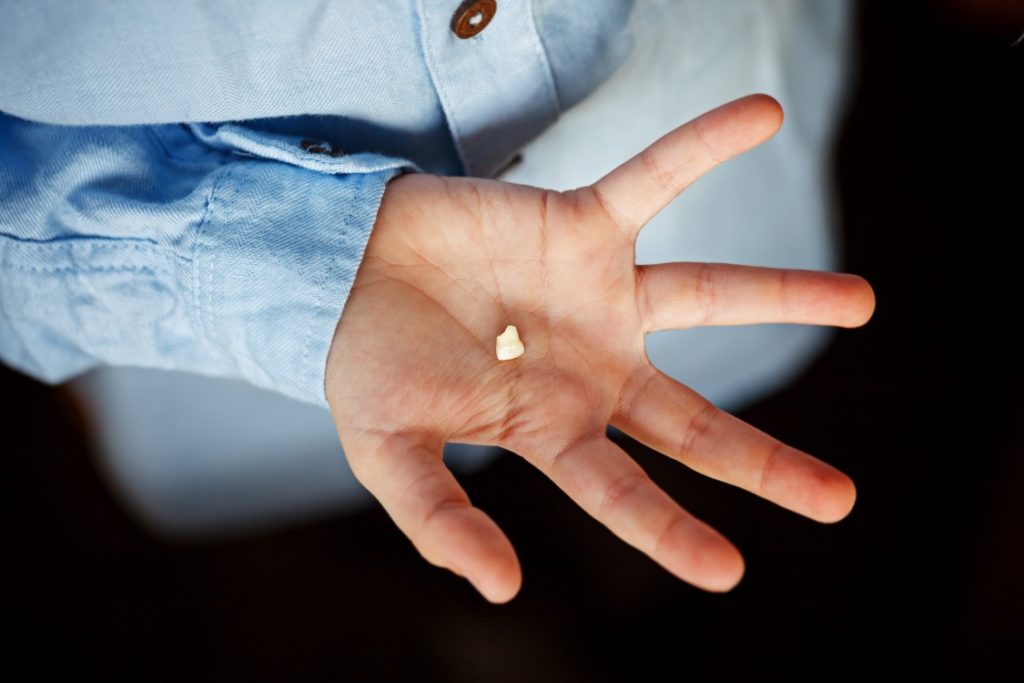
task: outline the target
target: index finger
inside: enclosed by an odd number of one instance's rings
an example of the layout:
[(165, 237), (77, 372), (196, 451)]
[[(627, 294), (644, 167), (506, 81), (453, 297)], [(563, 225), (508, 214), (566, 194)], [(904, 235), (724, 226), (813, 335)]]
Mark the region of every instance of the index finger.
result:
[(612, 220), (634, 237), (641, 227), (698, 178), (720, 163), (757, 145), (769, 138), (780, 128), (783, 112), (777, 101), (767, 95), (751, 95), (718, 107), (667, 133), (638, 154), (614, 169), (590, 187)]

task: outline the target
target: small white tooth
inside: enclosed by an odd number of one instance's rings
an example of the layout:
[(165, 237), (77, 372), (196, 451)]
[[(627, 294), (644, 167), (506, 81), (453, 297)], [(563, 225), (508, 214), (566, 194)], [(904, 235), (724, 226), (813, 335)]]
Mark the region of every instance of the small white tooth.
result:
[(503, 333), (496, 337), (496, 353), (498, 360), (509, 360), (514, 359), (522, 355), (525, 351), (524, 346), (518, 334), (517, 328), (513, 325), (508, 325)]

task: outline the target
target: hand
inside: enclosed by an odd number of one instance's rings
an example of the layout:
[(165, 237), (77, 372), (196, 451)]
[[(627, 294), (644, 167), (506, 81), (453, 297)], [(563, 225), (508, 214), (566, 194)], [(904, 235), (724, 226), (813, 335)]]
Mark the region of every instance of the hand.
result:
[[(812, 519), (830, 523), (846, 516), (856, 499), (852, 481), (831, 466), (781, 443), (716, 407), (650, 365), (643, 339), (651, 331), (699, 326), (788, 322), (853, 327), (866, 323), (874, 308), (874, 293), (863, 279), (848, 275), (699, 263), (636, 266), (633, 246), (640, 227), (703, 173), (772, 136), (782, 122), (780, 105), (767, 96), (751, 96), (718, 108), (672, 131), (589, 187), (560, 192), (485, 179), (406, 174), (388, 183), (372, 236), (334, 338), (327, 369), (327, 401), (353, 471), (427, 560), (467, 578), (489, 601), (505, 602), (518, 593), (522, 573), (510, 542), (493, 521), (472, 503), (441, 460), (446, 441), (499, 445), (525, 457), (610, 530), (685, 581), (714, 592), (732, 589), (745, 571), (741, 555), (726, 538), (676, 505), (627, 454), (605, 437), (607, 423), (711, 478), (731, 483)], [(495, 338), (509, 324), (516, 324), (527, 349), (521, 358), (500, 362), (495, 357)]]

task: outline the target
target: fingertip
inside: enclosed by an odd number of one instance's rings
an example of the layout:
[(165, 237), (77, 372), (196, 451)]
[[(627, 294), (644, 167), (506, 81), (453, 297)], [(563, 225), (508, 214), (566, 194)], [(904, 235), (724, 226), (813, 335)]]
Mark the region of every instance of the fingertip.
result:
[(784, 118), (784, 113), (780, 103), (774, 98), (766, 94), (754, 94), (736, 100), (727, 106), (737, 108), (747, 130), (752, 139), (757, 141), (753, 144), (759, 144), (774, 136), (781, 128)]
[(522, 580), (521, 570), (515, 550), (511, 542), (494, 521), (478, 508), (470, 507), (447, 508), (444, 515), (435, 515), (436, 535), (431, 543), (425, 543), (419, 552), (431, 563), (446, 568), (466, 580), (488, 601), (498, 604), (508, 602), (518, 593)]
[(856, 498), (856, 488), (851, 478), (835, 467), (806, 453), (787, 447), (773, 451), (778, 454), (772, 464), (769, 477), (762, 476), (762, 487), (756, 492), (763, 497), (812, 520), (824, 523), (834, 523), (846, 517), (852, 509)]
[(847, 298), (849, 302), (848, 318), (844, 326), (850, 328), (856, 328), (865, 325), (873, 316), (876, 306), (876, 296), (874, 290), (868, 281), (860, 276), (852, 275), (846, 275), (848, 282)]
[(748, 101), (750, 105), (755, 107), (759, 110), (759, 114), (764, 120), (772, 135), (781, 128), (784, 120), (784, 111), (778, 100), (767, 94), (761, 93), (757, 93), (744, 98)]
[(710, 575), (701, 587), (710, 592), (723, 593), (732, 591), (741, 581), (745, 573), (745, 561), (741, 553), (732, 545), (728, 544), (730, 550), (717, 560), (718, 568), (714, 574)]
[(501, 568), (491, 573), (475, 579), (470, 579), (470, 581), (486, 600), (494, 604), (504, 604), (510, 601), (519, 593), (522, 583), (521, 570), (517, 561), (512, 564)]
[(739, 550), (727, 539), (705, 523), (696, 521), (703, 534), (689, 536), (681, 548), (684, 554), (676, 556), (677, 569), (673, 571), (678, 577), (701, 589), (711, 592), (722, 593), (730, 591), (739, 583), (745, 572), (745, 561)]
[(834, 467), (820, 462), (811, 480), (807, 480), (804, 488), (806, 495), (802, 505), (790, 507), (792, 510), (823, 524), (833, 524), (846, 518), (849, 514), (857, 500), (857, 489), (852, 479)]
[(783, 116), (782, 109), (777, 100), (767, 95), (757, 94), (737, 99), (707, 113), (695, 120), (697, 131), (706, 146), (719, 161), (735, 156), (762, 143), (773, 136), (781, 127)]
[(857, 496), (856, 486), (849, 476), (837, 472), (836, 476), (826, 485), (826, 490), (822, 497), (823, 502), (819, 505), (819, 509), (814, 517), (815, 520), (825, 524), (833, 524), (846, 518), (852, 510), (855, 504)]
[(493, 538), (494, 544), (485, 556), (481, 557), (476, 570), (469, 578), (478, 591), (492, 604), (504, 604), (513, 599), (519, 592), (522, 582), (522, 571), (514, 547), (503, 533)]
[(848, 478), (849, 491), (846, 508), (839, 519), (845, 519), (852, 511), (856, 504), (857, 496), (857, 489), (855, 484), (852, 480)]

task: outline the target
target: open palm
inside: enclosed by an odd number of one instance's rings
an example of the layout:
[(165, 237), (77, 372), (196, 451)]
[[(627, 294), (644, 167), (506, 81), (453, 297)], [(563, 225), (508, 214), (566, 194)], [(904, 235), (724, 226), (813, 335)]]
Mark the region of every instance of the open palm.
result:
[[(337, 330), (328, 363), (327, 399), (354, 474), (378, 499), (427, 560), (468, 578), (489, 601), (504, 602), (517, 593), (522, 577), (513, 547), (493, 521), (473, 505), (441, 460), (446, 441), (499, 445), (519, 454), (541, 470), (585, 510), (678, 577), (708, 590), (729, 590), (743, 575), (743, 560), (733, 544), (675, 504), (628, 455), (605, 437), (608, 423), (701, 473), (743, 488), (824, 523), (844, 518), (854, 503), (855, 489), (846, 476), (819, 460), (784, 445), (716, 407), (650, 365), (643, 340), (647, 332), (685, 327), (780, 322), (857, 326), (869, 319), (875, 302), (869, 285), (856, 276), (695, 263), (636, 266), (633, 246), (640, 227), (698, 177), (718, 163), (769, 138), (781, 124), (781, 110), (772, 98), (754, 95), (721, 107), (675, 130), (589, 187), (560, 192), (491, 180), (410, 174), (389, 182), (372, 237)], [(527, 349), (522, 357), (500, 363), (495, 356), (495, 338), (509, 323), (517, 326)]]

